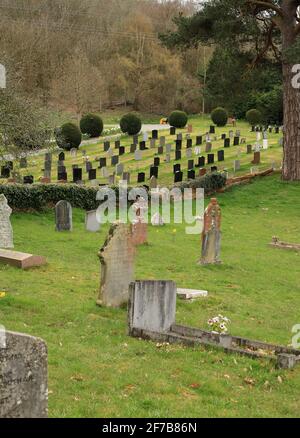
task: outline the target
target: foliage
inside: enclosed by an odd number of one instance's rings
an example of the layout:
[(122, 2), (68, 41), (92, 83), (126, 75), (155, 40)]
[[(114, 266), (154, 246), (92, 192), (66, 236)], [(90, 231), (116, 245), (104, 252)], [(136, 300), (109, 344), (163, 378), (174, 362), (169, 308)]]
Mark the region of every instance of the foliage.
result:
[(99, 116), (90, 113), (83, 116), (80, 121), (80, 129), (83, 134), (87, 134), (88, 135), (92, 138), (99, 137), (101, 134), (103, 130), (104, 125), (102, 120)]
[(71, 150), (73, 148), (77, 148), (79, 147), (82, 140), (82, 135), (79, 128), (75, 124), (71, 123), (67, 123), (58, 128), (55, 132), (55, 134), (57, 145), (63, 149), (67, 150)]
[(247, 120), (249, 124), (254, 126), (260, 124), (262, 121), (262, 115), (260, 111), (256, 109), (250, 109), (246, 114), (246, 120)]
[(184, 128), (186, 125), (188, 121), (188, 117), (186, 113), (182, 111), (176, 110), (171, 113), (168, 119), (169, 124), (174, 127), (177, 128)]
[(228, 115), (227, 111), (223, 108), (222, 107), (218, 107), (214, 109), (211, 114), (211, 118), (214, 124), (215, 124), (219, 127), (221, 127), (226, 126), (228, 119)]
[(141, 119), (135, 114), (133, 113), (128, 113), (123, 116), (120, 121), (120, 127), (123, 133), (127, 133), (129, 135), (135, 135), (139, 133), (141, 129), (142, 125)]
[(182, 191), (185, 188), (191, 188), (195, 189), (199, 188), (203, 188), (206, 194), (209, 194), (217, 191), (225, 187), (226, 183), (226, 178), (225, 174), (218, 172), (212, 172), (214, 173), (209, 173), (202, 177), (189, 181), (185, 181), (179, 184), (177, 184), (181, 187)]
[(211, 318), (208, 320), (208, 324), (212, 330), (213, 333), (222, 334), (227, 334), (228, 330), (228, 323), (229, 325), (231, 321), (226, 317), (222, 316), (224, 315), (219, 314), (218, 316)]

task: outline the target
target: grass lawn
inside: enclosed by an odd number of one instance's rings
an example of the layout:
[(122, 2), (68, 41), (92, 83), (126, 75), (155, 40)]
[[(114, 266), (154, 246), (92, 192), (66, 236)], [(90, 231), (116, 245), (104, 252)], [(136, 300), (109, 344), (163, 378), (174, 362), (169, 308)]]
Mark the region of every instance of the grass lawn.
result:
[[(212, 151), (215, 155), (215, 164), (220, 170), (227, 169), (230, 175), (234, 176), (233, 165), (234, 160), (239, 159), (241, 162), (241, 169), (234, 174), (238, 176), (249, 172), (252, 166), (253, 154), (246, 155), (246, 144), (223, 149), (224, 142), (220, 139), (216, 141), (212, 141)], [(69, 152), (66, 153), (66, 157), (65, 164), (69, 181), (72, 181), (72, 165), (76, 164), (83, 168), (83, 180), (89, 185), (88, 175), (85, 171), (85, 166), (81, 151), (85, 150), (90, 160), (93, 163), (93, 167), (97, 169), (97, 180), (101, 183), (107, 183), (107, 179), (101, 177), (96, 158), (107, 157), (107, 167), (110, 174), (114, 173), (115, 167), (111, 165), (111, 160), (104, 151), (103, 144), (103, 140), (96, 144), (82, 144), (76, 158), (72, 158)], [(131, 184), (136, 185), (138, 172), (146, 172), (146, 184), (149, 180), (150, 174), (150, 166), (153, 165), (154, 159), (157, 153), (157, 148), (143, 151), (142, 161), (135, 161), (133, 153), (130, 153), (130, 146), (132, 142), (132, 138), (126, 137), (121, 139), (121, 145), (125, 147), (125, 154), (120, 157), (120, 163), (124, 163), (124, 172), (131, 172)], [(161, 163), (159, 169), (159, 185), (171, 186), (174, 182), (173, 167), (174, 163), (180, 163), (184, 174), (184, 180), (187, 179), (188, 158), (186, 158), (186, 141), (184, 136), (182, 147), (182, 159), (175, 162), (175, 140), (176, 136), (169, 136), (169, 130), (163, 130), (158, 134), (166, 136), (166, 143), (172, 143), (171, 163), (164, 162), (165, 155), (160, 155)], [(273, 133), (268, 135), (269, 141), (269, 149), (261, 151), (261, 163), (258, 167), (262, 169), (270, 168), (274, 162), (277, 168), (280, 167), (282, 159), (282, 148), (279, 144), (279, 140), (282, 135)], [(216, 135), (220, 138), (222, 133), (226, 133), (228, 137), (229, 130), (234, 130), (239, 129), (242, 137), (246, 138), (247, 144), (254, 144), (256, 141), (256, 133), (251, 133), (249, 124), (240, 120), (235, 128), (229, 125), (225, 127), (216, 129)], [(44, 166), (44, 155), (39, 156), (33, 156), (28, 159), (28, 168), (20, 171), (21, 175), (33, 175), (36, 183), (43, 174), (42, 170)], [(197, 135), (204, 135), (209, 129), (209, 127), (212, 123), (209, 117), (192, 116), (189, 122), (193, 124), (193, 132), (192, 136), (194, 146), (196, 144), (195, 140)], [(52, 182), (57, 182), (57, 173), (56, 160), (54, 156), (52, 168)], [(225, 151), (225, 162), (217, 162), (217, 151), (222, 149)], [(203, 137), (203, 143), (201, 151), (201, 155), (208, 156), (205, 152), (205, 137)], [(110, 144), (117, 156), (119, 151), (114, 149), (114, 140)], [(193, 158), (196, 165), (198, 158), (193, 152)], [(185, 134), (187, 130), (176, 130)], [(209, 171), (212, 165), (206, 165)], [(142, 121), (148, 120), (146, 114), (146, 120), (144, 116)], [(198, 176), (198, 171), (196, 168), (196, 176)], [(150, 147), (149, 141), (146, 147)], [(159, 141), (156, 142), (158, 147)]]
[[(74, 232), (57, 234), (54, 230), (54, 212), (18, 214), (12, 216), (16, 249), (47, 256), (49, 265), (26, 272), (0, 265), (0, 291), (6, 291), (6, 297), (0, 300), (0, 321), (7, 329), (31, 334), (45, 339), (49, 349), (49, 414), (53, 417), (207, 417), (262, 417), (299, 417), (300, 366), (290, 371), (277, 370), (268, 362), (198, 348), (194, 349), (180, 346), (158, 346), (154, 343), (126, 337), (126, 309), (98, 308), (95, 303), (99, 284), (99, 263), (97, 252), (104, 241), (108, 227), (95, 234), (84, 232), (84, 211), (74, 210)], [(149, 244), (139, 248), (136, 266), (136, 279), (172, 279), (181, 287), (208, 289), (209, 298), (190, 303), (177, 301), (177, 322), (206, 329), (208, 317), (222, 313), (232, 320), (231, 334), (287, 345), (291, 342), (291, 328), (300, 321), (300, 252), (275, 250), (267, 245), (274, 234), (286, 241), (299, 242), (300, 184), (282, 183), (276, 175), (256, 180), (250, 185), (233, 188), (218, 197), (223, 213), (222, 265), (202, 267), (195, 264), (200, 256), (200, 236), (184, 234), (185, 225), (171, 224), (159, 229), (149, 227)]]

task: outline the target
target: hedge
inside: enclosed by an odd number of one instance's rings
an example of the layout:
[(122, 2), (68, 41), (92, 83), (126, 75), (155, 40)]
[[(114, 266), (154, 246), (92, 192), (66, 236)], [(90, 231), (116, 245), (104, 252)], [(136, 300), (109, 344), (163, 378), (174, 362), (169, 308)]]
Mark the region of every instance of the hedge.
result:
[[(14, 210), (34, 210), (41, 211), (49, 207), (53, 208), (58, 201), (63, 200), (69, 201), (73, 208), (78, 208), (88, 211), (97, 209), (100, 203), (95, 199), (99, 188), (82, 186), (74, 184), (35, 184), (31, 185), (11, 184), (0, 184), (0, 194), (4, 194), (8, 201), (9, 206)], [(204, 188), (206, 193), (211, 193), (226, 186), (226, 178), (224, 174), (216, 172), (194, 180), (183, 182), (177, 185), (182, 189), (187, 188)], [(119, 186), (110, 187), (115, 191), (117, 200), (119, 196)], [(128, 187), (129, 191), (133, 187)]]

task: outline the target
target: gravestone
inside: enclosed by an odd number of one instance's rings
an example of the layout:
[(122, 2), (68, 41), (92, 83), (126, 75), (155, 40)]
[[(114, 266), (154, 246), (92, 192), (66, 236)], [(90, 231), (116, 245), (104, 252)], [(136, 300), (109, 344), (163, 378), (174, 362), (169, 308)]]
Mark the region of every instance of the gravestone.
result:
[(154, 175), (155, 178), (158, 178), (158, 172), (159, 168), (155, 166), (151, 166), (150, 169), (150, 177), (151, 179)]
[(214, 154), (208, 154), (207, 159), (207, 164), (214, 164)]
[(104, 152), (108, 152), (110, 148), (110, 142), (109, 141), (105, 141), (104, 144)]
[(174, 127), (170, 127), (170, 135), (176, 135), (176, 128)]
[(24, 169), (27, 168), (27, 159), (26, 157), (22, 157), (20, 160), (20, 169)]
[(152, 148), (152, 149), (156, 147), (156, 139), (151, 138), (150, 141), (150, 148)]
[(210, 128), (209, 133), (211, 134), (215, 134), (215, 126), (211, 125)]
[(87, 174), (93, 167), (91, 162), (90, 161), (86, 161), (85, 163), (86, 169)]
[(111, 159), (111, 166), (114, 166), (118, 164), (119, 162), (119, 156), (115, 155), (116, 156), (112, 156)]
[(202, 136), (197, 136), (196, 139), (196, 144), (197, 146), (202, 145), (203, 141), (203, 140)]
[(263, 142), (263, 149), (266, 150), (268, 149), (268, 139), (264, 139)]
[(96, 169), (90, 169), (88, 173), (89, 182), (90, 181), (95, 180), (97, 178), (97, 174)]
[(186, 148), (192, 148), (193, 144), (193, 143), (192, 139), (187, 139)]
[(181, 150), (182, 148), (182, 140), (177, 140), (175, 141), (176, 149), (177, 150)]
[(25, 418), (47, 418), (48, 412), (48, 394), (47, 371), (47, 346), (43, 340), (23, 334), (6, 331), (5, 334), (5, 345), (0, 346), (0, 418), (22, 419)]
[(139, 144), (140, 151), (141, 150), (143, 151), (146, 150), (146, 143), (143, 141), (142, 140)]
[(248, 143), (247, 148), (247, 154), (251, 154), (252, 152), (252, 145), (249, 145)]
[(72, 207), (70, 203), (64, 200), (61, 200), (56, 204), (55, 209), (56, 227), (56, 231), (72, 231)]
[(230, 146), (230, 138), (225, 138), (224, 141), (224, 148), (229, 148)]
[(217, 172), (218, 171), (218, 167), (216, 166), (212, 166), (211, 169), (211, 173)]
[(204, 167), (205, 165), (205, 156), (202, 156), (198, 158), (198, 165), (197, 163), (196, 167)]
[(172, 150), (172, 145), (170, 144), (166, 144), (165, 150), (166, 148), (166, 154), (170, 154)]
[(207, 172), (206, 168), (200, 168), (199, 171), (199, 177), (201, 177), (205, 176)]
[(223, 150), (219, 150), (218, 153), (218, 161), (224, 161), (225, 157), (224, 151)]
[(190, 170), (194, 168), (194, 160), (189, 160), (188, 163), (188, 170)]
[(125, 154), (125, 147), (124, 146), (120, 146), (119, 149), (119, 156), (121, 156)]
[(240, 137), (235, 136), (234, 139), (234, 144), (232, 145), (237, 146), (238, 146), (240, 141)]
[(174, 183), (178, 183), (183, 181), (183, 172), (179, 171), (180, 172), (176, 172), (174, 175)]
[(192, 158), (193, 152), (192, 154), (192, 149), (190, 148), (186, 150), (186, 158)]
[(116, 175), (119, 176), (123, 174), (124, 170), (124, 165), (121, 163), (120, 163), (116, 165), (115, 170)]
[(138, 183), (142, 183), (145, 182), (145, 174), (144, 172), (140, 172), (139, 174), (138, 172), (138, 176), (137, 181)]
[(175, 164), (173, 167), (173, 171), (174, 175), (176, 172), (180, 172), (181, 170), (181, 165), (179, 164)]
[(152, 130), (152, 139), (153, 139), (157, 140), (158, 138), (158, 130)]
[(241, 166), (240, 160), (234, 160), (233, 166), (234, 168), (234, 172), (236, 172), (240, 170)]
[(130, 184), (130, 172), (123, 172), (123, 180), (127, 182), (127, 184)]
[(73, 182), (76, 183), (80, 181), (82, 181), (82, 168), (73, 168)]
[(10, 168), (6, 166), (1, 166), (1, 178), (5, 178), (6, 179), (10, 177)]
[(252, 163), (252, 164), (256, 165), (260, 164), (260, 152), (258, 151), (256, 152), (254, 152), (254, 157)]
[(103, 158), (100, 158), (99, 163), (99, 167), (100, 169), (107, 166), (107, 160), (104, 156)]
[(47, 264), (45, 257), (33, 255), (31, 254), (18, 252), (10, 250), (4, 249), (0, 249), (0, 262), (4, 264), (19, 268), (24, 270), (29, 269), (33, 267), (38, 267)]
[(146, 142), (147, 142), (149, 137), (147, 132), (144, 132), (143, 135), (143, 141)]
[(212, 148), (212, 143), (211, 142), (207, 142), (206, 145), (205, 151), (206, 153), (211, 152)]
[(195, 147), (194, 150), (194, 154), (196, 155), (200, 155), (201, 153), (201, 147), (197, 146), (199, 147)]
[(59, 171), (57, 177), (58, 181), (66, 182), (68, 178), (67, 176), (67, 172), (63, 172), (59, 173)]
[(100, 230), (100, 224), (97, 218), (97, 210), (92, 210), (94, 211), (88, 211), (86, 212), (85, 221), (85, 227), (87, 231), (92, 232), (96, 232)]
[(164, 152), (164, 147), (163, 146), (159, 146), (158, 148), (158, 152), (156, 152), (160, 155), (162, 155)]
[(202, 254), (200, 264), (204, 265), (209, 264), (217, 264), (221, 263), (220, 258), (221, 232), (221, 210), (219, 206), (216, 198), (212, 198), (210, 203), (206, 209), (204, 215), (204, 226), (202, 236)]
[(30, 185), (34, 183), (34, 177), (31, 175), (27, 175), (29, 176), (24, 176), (23, 179), (23, 184), (30, 184)]
[(189, 170), (188, 171), (188, 179), (190, 179), (194, 180), (195, 178), (195, 170), (191, 169)]
[(159, 157), (155, 157), (154, 160), (154, 166), (157, 167), (160, 165), (160, 158)]
[(151, 331), (158, 333), (170, 332), (171, 326), (175, 324), (176, 304), (176, 297), (177, 287), (175, 283), (171, 281), (137, 281), (130, 284), (129, 295), (128, 314), (129, 334), (134, 333), (134, 329), (140, 330)]
[(4, 194), (0, 194), (0, 248), (4, 248), (8, 249), (14, 247), (13, 240), (13, 230), (11, 225), (10, 218), (12, 211), (12, 210), (9, 206), (6, 198)]
[(107, 167), (102, 167), (100, 171), (100, 176), (103, 178), (108, 178), (109, 174), (109, 169), (108, 171)]
[(159, 140), (160, 142), (160, 146), (165, 146), (166, 141), (166, 137), (165, 136), (161, 136)]
[(182, 142), (183, 138), (183, 134), (182, 133), (178, 133), (177, 136), (177, 140)]
[(130, 147), (130, 153), (134, 153), (137, 149), (137, 146), (134, 144), (133, 143)]
[(77, 156), (77, 149), (76, 148), (72, 148), (70, 151), (70, 154), (72, 158), (76, 158)]
[(60, 152), (58, 156), (58, 160), (60, 161), (64, 161), (65, 159), (65, 153), (64, 152)]
[(120, 140), (116, 140), (115, 143), (115, 149), (119, 149), (121, 144)]
[(129, 286), (134, 278), (134, 265), (135, 247), (133, 242), (132, 227), (125, 224), (118, 223), (111, 226), (108, 236), (98, 255), (100, 260), (101, 266), (100, 290), (97, 302), (98, 306), (115, 307), (119, 307), (128, 301), (128, 292)]
[(170, 163), (171, 161), (171, 155), (170, 154), (166, 154), (165, 161), (166, 163)]
[(138, 161), (142, 160), (142, 151), (138, 150), (136, 150), (134, 154), (134, 158), (137, 162)]

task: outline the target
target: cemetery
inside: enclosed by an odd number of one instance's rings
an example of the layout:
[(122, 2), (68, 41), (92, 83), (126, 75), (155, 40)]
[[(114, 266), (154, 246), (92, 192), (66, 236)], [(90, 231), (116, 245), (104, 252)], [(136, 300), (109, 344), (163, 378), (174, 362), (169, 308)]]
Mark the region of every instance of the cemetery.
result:
[[(0, 48), (0, 108), (0, 419), (59, 418), (135, 419), (299, 417), (297, 395), (300, 389), (300, 232), (299, 89), (292, 74), (298, 71), (289, 58), (299, 56), (300, 10), (299, 2), (255, 2), (230, 5), (224, 0), (198, 5), (191, 1), (153, 1), (149, 17), (145, 15), (144, 0), (136, 0), (136, 12), (129, 0), (117, 8), (113, 1), (101, 15), (88, 0), (72, 3), (82, 21), (61, 0), (65, 19), (63, 34), (72, 23), (99, 18), (112, 30), (91, 29), (86, 47), (69, 37), (59, 39), (61, 51), (50, 27), (46, 47), (41, 36), (35, 59), (7, 29)], [(270, 26), (267, 44), (259, 54), (260, 40), (253, 44), (251, 32), (258, 36), (261, 18)], [(249, 41), (228, 35), (229, 23), (243, 29), (245, 16), (249, 21)], [(291, 41), (286, 26), (293, 26), (295, 45), (286, 49), (283, 67), (279, 39)], [(23, 62), (25, 53), (41, 72), (36, 78), (34, 69), (24, 69), (15, 48), (19, 46)], [(99, 42), (93, 33), (115, 49), (116, 54), (99, 50)], [(0, 5), (4, 12), (0, 25), (14, 18), (8, 7)], [(47, 52), (47, 75), (37, 60)], [(63, 54), (75, 46), (71, 64)], [(16, 3), (15, 13), (33, 13), (32, 7), (21, 11)], [(278, 22), (280, 18), (276, 42), (271, 39)], [(236, 47), (223, 46), (229, 36)], [(45, 12), (35, 9), (37, 21)], [(263, 60), (265, 73), (255, 64)], [(12, 40), (17, 44), (10, 56)], [(57, 57), (51, 49), (57, 47)]]

